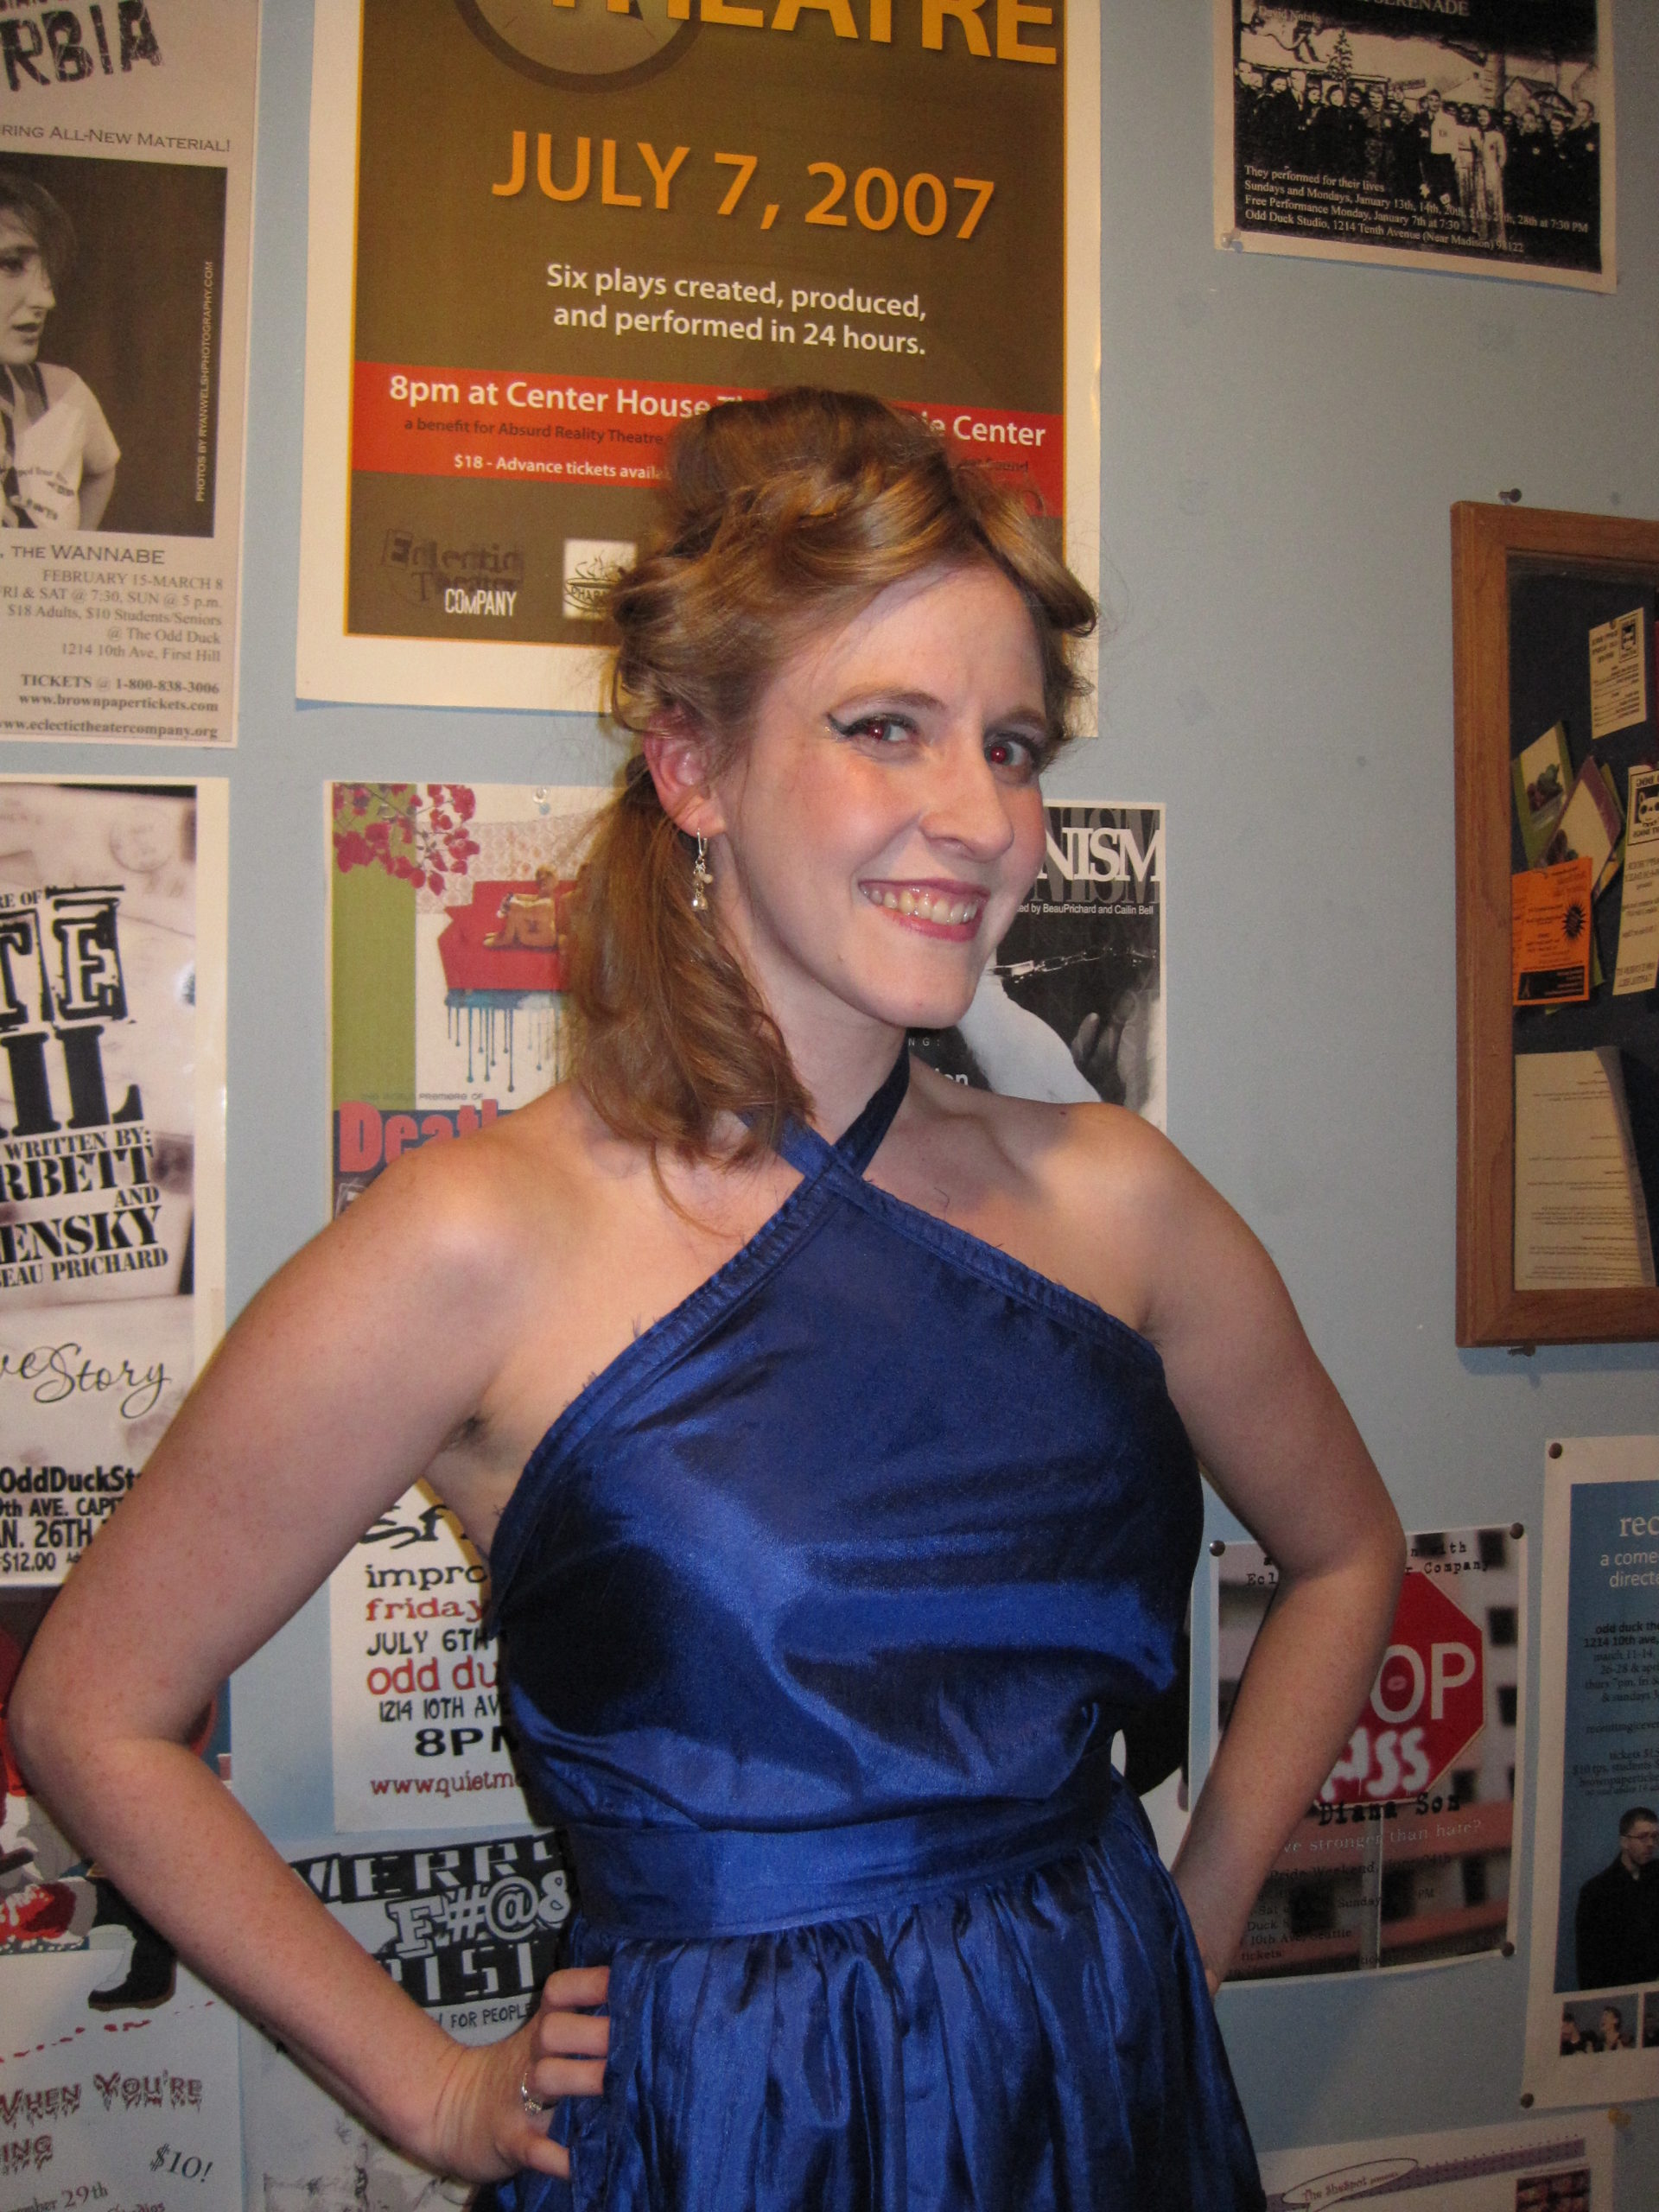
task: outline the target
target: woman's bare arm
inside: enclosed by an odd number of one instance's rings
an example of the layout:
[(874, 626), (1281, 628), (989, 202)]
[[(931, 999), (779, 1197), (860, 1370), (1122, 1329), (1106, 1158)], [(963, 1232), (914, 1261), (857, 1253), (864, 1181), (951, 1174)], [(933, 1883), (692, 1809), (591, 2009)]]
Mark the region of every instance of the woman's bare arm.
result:
[(1310, 1345), (1273, 1262), (1233, 1210), (1154, 1132), (1133, 1136), (1138, 1156), (1133, 1215), (1149, 1294), (1142, 1325), (1162, 1353), (1169, 1389), (1212, 1486), (1274, 1559), (1281, 1575), (1276, 1596), (1255, 1645), (1220, 1748), (1194, 1809), (1174, 1870), (1213, 1983), (1225, 1977), (1262, 1882), (1346, 1743), (1386, 1644), (1406, 1554), (1399, 1519), (1355, 1426)]
[[(362, 1532), (429, 1465), (485, 1393), (514, 1321), (510, 1237), (486, 1156), (458, 1146), (387, 1177), (273, 1279), (232, 1332), (122, 1507), (79, 1564), (42, 1624), (9, 1705), (8, 1724), (29, 1778), (60, 1821), (202, 1976), (291, 2046), (377, 2127), (430, 2164), (480, 2178), (531, 2164), (562, 2171), (563, 2156), (521, 2113), (516, 2091), (523, 2067), (557, 2048), (578, 2055), (567, 2076), (543, 2063), (536, 2082), (544, 2095), (598, 2088), (605, 2022), (583, 2020), (479, 2051), (462, 2050), (422, 2012), (330, 1916), (181, 1739), (216, 1686), (296, 1612)], [(591, 1976), (564, 1979), (563, 2004), (594, 2003), (603, 1992)]]

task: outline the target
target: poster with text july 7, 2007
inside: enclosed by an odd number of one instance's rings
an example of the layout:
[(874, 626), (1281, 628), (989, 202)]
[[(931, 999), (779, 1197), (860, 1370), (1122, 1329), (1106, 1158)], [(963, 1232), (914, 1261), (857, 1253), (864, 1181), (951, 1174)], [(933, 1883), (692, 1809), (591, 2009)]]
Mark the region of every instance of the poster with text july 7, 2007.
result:
[(234, 742), (250, 264), (259, 0), (9, 0), (0, 43), (5, 84), (0, 141), (0, 737), (226, 745)]
[(1563, 1439), (1548, 1444), (1546, 1459), (1541, 1650), (1539, 1783), (1523, 2088), (1541, 2107), (1625, 2101), (1659, 2094), (1659, 1436)]
[(1086, 582), (1097, 572), (1099, 0), (634, 0), (528, 10), (508, 0), (318, 0), (315, 29), (299, 688), (303, 696), (417, 703), (592, 710), (599, 699), (595, 594), (648, 530), (665, 439), (677, 423), (719, 402), (803, 383), (862, 390), (925, 414), (957, 448), (1001, 473), (1048, 516)]
[[(474, 1132), (538, 1096), (569, 1071), (571, 1038), (564, 991), (570, 900), (587, 827), (607, 795), (602, 791), (538, 786), (339, 783), (328, 786), (332, 1211), (340, 1213), (403, 1153)], [(486, 1569), (452, 1515), (428, 1489), (416, 1484), (371, 1528), (330, 1577), (334, 1811), (337, 1827), (350, 1832), (522, 1823), (529, 1817), (502, 1738), (494, 1644), (482, 1635)]]

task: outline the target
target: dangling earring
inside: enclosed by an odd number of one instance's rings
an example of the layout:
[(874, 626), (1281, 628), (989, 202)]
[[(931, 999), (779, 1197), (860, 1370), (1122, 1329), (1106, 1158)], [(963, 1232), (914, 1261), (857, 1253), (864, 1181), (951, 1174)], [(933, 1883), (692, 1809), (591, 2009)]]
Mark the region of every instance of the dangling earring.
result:
[(709, 906), (708, 893), (714, 879), (707, 864), (705, 837), (702, 833), (696, 833), (696, 854), (691, 874), (691, 893), (690, 906), (694, 912), (707, 913)]

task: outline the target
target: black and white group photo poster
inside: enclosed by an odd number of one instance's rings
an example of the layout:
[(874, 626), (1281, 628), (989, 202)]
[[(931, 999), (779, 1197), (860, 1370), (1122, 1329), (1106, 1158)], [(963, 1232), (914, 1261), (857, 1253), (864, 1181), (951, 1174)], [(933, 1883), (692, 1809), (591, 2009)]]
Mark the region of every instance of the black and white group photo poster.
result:
[(1257, 251), (1453, 270), (1608, 291), (1615, 285), (1613, 0), (1322, 0), (1312, 6), (1264, 4), (1264, 0), (1215, 0), (1215, 219), (1217, 245)]
[[(10, 1748), (5, 1711), (22, 1662), (69, 1568), (130, 1488), (219, 1334), (224, 1315), (224, 1166), (227, 789), (223, 779), (141, 785), (0, 779), (0, 2175), (11, 2188), (3, 2212), (32, 2202), (228, 2212), (240, 2202), (236, 2018), (181, 1966), (169, 1945), (61, 1832), (29, 1788)], [(228, 1700), (222, 1691), (195, 1718), (189, 1741), (216, 1773), (229, 1779)]]
[(1033, 501), (1086, 583), (1098, 572), (1099, 0), (1049, 0), (1041, 10), (891, 7), (887, 0), (785, 0), (770, 10), (664, 0), (527, 8), (511, 0), (316, 0), (314, 41), (298, 690), (305, 698), (592, 712), (602, 677), (595, 628), (604, 585), (649, 531), (666, 441), (677, 425), (721, 403), (803, 383), (864, 391), (917, 413)]
[(1560, 1439), (1546, 1447), (1537, 1808), (1523, 2091), (1539, 2107), (1624, 2102), (1659, 2094), (1659, 1435)]
[(259, 0), (85, 0), (74, 7), (14, 0), (4, 10), (0, 165), (0, 738), (226, 745), (234, 743)]

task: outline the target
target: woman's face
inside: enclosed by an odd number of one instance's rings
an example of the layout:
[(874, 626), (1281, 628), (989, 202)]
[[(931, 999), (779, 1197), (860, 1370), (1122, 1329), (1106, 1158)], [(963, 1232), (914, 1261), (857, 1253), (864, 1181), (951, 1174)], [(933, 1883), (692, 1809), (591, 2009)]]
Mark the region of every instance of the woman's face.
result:
[(1013, 584), (990, 567), (930, 570), (888, 588), (849, 622), (812, 636), (792, 653), (760, 696), (748, 743), (713, 786), (715, 898), (722, 926), (787, 1037), (803, 1022), (844, 1030), (849, 1021), (874, 1020), (893, 1027), (950, 1026), (967, 1007), (981, 973), (1042, 863), (1046, 841), (1038, 769), (1046, 737), (1040, 658), (1032, 619)]
[(0, 210), (0, 365), (25, 366), (36, 360), (47, 315), (56, 302), (39, 243), (31, 229), (11, 210)]

